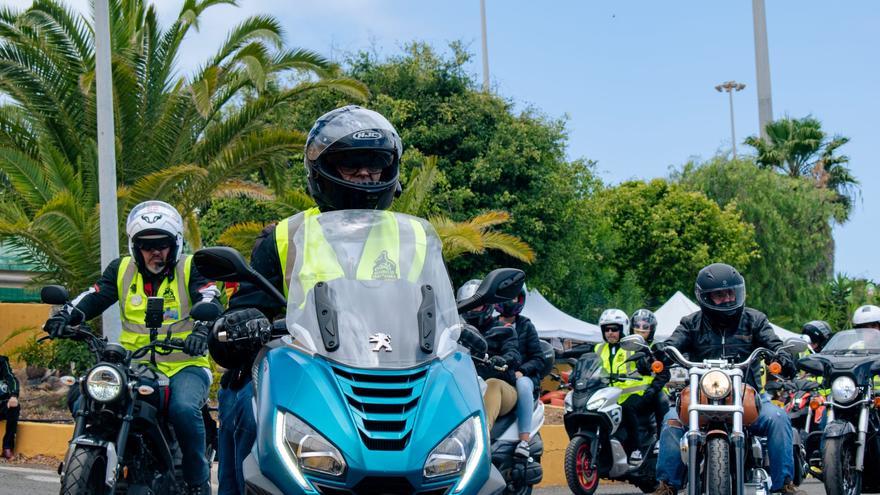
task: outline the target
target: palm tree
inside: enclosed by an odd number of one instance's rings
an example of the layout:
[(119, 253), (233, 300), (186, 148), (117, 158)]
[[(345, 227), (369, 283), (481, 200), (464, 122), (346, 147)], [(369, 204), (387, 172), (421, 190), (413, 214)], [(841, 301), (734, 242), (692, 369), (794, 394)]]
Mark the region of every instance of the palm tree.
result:
[[(427, 157), (421, 168), (412, 171), (410, 180), (400, 197), (396, 199), (392, 205), (391, 210), (416, 216), (426, 216), (437, 232), (443, 244), (443, 256), (447, 262), (464, 254), (482, 254), (488, 249), (498, 250), (518, 260), (530, 263), (535, 260), (535, 253), (527, 243), (512, 235), (492, 230), (492, 227), (505, 223), (510, 217), (508, 213), (501, 211), (489, 211), (463, 222), (456, 222), (441, 214), (428, 215), (428, 199), (440, 176), (436, 157)], [(243, 253), (250, 253), (257, 236), (265, 226), (256, 222), (244, 222), (230, 227), (220, 235), (219, 242), (235, 248)], [(314, 202), (302, 191), (291, 191), (273, 200), (274, 205), (287, 216), (314, 206)], [(254, 191), (251, 197), (264, 197), (273, 195), (267, 188), (261, 191)]]
[(857, 187), (859, 183), (847, 166), (850, 157), (843, 155), (835, 155), (850, 139), (846, 137), (836, 136), (830, 139), (822, 129), (820, 120), (810, 117), (795, 119), (787, 117), (767, 124), (766, 128), (768, 140), (753, 136), (747, 138), (744, 143), (756, 149), (758, 166), (776, 169), (792, 177), (805, 177), (813, 180), (817, 187), (828, 189), (836, 193), (835, 202), (841, 205), (840, 211), (834, 218), (839, 222), (845, 222), (851, 213), (853, 201), (858, 191)]
[[(263, 117), (281, 104), (317, 88), (332, 88), (359, 99), (367, 96), (367, 88), (357, 81), (339, 77), (339, 68), (312, 51), (284, 49), (279, 21), (269, 16), (247, 17), (230, 31), (215, 53), (189, 76), (179, 76), (175, 65), (182, 42), (207, 9), (220, 4), (236, 5), (236, 0), (185, 0), (176, 20), (165, 30), (159, 26), (155, 7), (144, 0), (110, 0), (110, 12), (119, 211), (121, 222), (134, 204), (147, 199), (165, 199), (179, 208), (186, 222), (186, 237), (192, 247), (201, 246), (197, 215), (213, 196), (252, 187), (241, 179), (257, 171), (269, 177), (279, 177), (290, 153), (303, 149), (304, 132), (268, 125)], [(91, 21), (63, 6), (58, 0), (37, 0), (25, 11), (0, 6), (0, 193), (0, 241), (22, 249), (28, 259), (47, 271), (47, 277), (79, 289), (99, 275), (97, 167), (94, 38)], [(276, 88), (278, 75), (294, 71), (299, 82), (289, 89)]]

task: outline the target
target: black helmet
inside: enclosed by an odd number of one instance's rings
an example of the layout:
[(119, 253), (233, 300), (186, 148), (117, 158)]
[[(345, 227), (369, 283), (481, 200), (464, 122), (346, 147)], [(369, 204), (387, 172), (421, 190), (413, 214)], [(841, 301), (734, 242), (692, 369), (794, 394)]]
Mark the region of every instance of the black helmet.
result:
[(721, 263), (714, 263), (703, 268), (698, 274), (695, 285), (695, 294), (697, 302), (712, 328), (719, 331), (738, 326), (745, 307), (746, 291), (745, 281), (741, 274), (732, 266)]
[(647, 309), (640, 309), (635, 311), (630, 318), (630, 328), (634, 334), (637, 323), (646, 323), (649, 327), (649, 335), (646, 342), (650, 343), (653, 342), (657, 326), (657, 320), (655, 314), (651, 311)]
[(524, 285), (520, 292), (516, 298), (495, 305), (495, 310), (505, 317), (511, 317), (519, 315), (523, 309), (526, 299), (526, 291)]
[(821, 350), (830, 339), (833, 333), (831, 327), (827, 322), (820, 320), (815, 320), (804, 324), (802, 328), (802, 334), (809, 336), (812, 343), (817, 345), (817, 350)]
[[(376, 112), (352, 104), (326, 113), (315, 122), (306, 140), (304, 161), (308, 174), (309, 193), (322, 211), (346, 209), (387, 209), (400, 189), (399, 179), (399, 165), (402, 152), (402, 143), (398, 133), (385, 117)], [(339, 171), (339, 167), (346, 167), (356, 171), (365, 168), (382, 172), (377, 181), (353, 182), (345, 179)]]
[[(462, 318), (469, 324), (481, 330), (492, 316), (493, 306), (487, 303), (478, 309), (472, 309), (462, 314)], [(469, 298), (475, 294), (482, 281), (473, 278), (461, 286), (457, 292), (456, 300), (459, 302)]]

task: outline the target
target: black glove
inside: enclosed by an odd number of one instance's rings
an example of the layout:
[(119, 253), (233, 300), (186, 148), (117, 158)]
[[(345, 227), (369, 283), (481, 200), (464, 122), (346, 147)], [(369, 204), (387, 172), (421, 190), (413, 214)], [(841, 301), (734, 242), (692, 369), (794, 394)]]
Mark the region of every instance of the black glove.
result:
[(649, 403), (653, 403), (656, 399), (658, 391), (655, 387), (648, 387), (645, 391), (642, 398), (644, 402)]
[(202, 324), (196, 324), (193, 330), (186, 338), (184, 342), (183, 351), (191, 356), (201, 356), (206, 353), (208, 346), (208, 339), (209, 331), (208, 327)]
[(63, 311), (49, 318), (43, 325), (43, 330), (48, 333), (49, 336), (54, 339), (62, 336), (67, 325), (70, 319), (70, 314)]
[(795, 361), (789, 353), (785, 351), (782, 351), (777, 354), (776, 359), (780, 364), (782, 368), (781, 375), (785, 378), (790, 379), (794, 377), (797, 373), (797, 369), (795, 365)]
[(505, 368), (507, 365), (507, 361), (502, 356), (496, 355), (489, 358), (489, 364), (496, 368)]
[(485, 355), (488, 347), (486, 341), (475, 327), (465, 324), (462, 327), (458, 342), (463, 346), (469, 350), (472, 355), (481, 357)]
[(214, 332), (225, 332), (226, 336), (224, 341), (231, 342), (245, 340), (258, 340), (264, 343), (268, 341), (271, 335), (271, 323), (259, 310), (250, 308), (229, 312), (215, 322)]

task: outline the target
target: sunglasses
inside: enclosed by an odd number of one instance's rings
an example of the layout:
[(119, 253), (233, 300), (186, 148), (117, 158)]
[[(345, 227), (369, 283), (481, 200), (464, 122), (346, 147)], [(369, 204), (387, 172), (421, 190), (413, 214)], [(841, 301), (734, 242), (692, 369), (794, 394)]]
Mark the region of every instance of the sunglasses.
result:
[(636, 330), (642, 330), (649, 331), (651, 327), (647, 326), (634, 326), (633, 329)]
[(149, 251), (160, 251), (172, 248), (172, 243), (166, 240), (157, 240), (153, 241), (149, 240), (139, 241), (136, 245), (140, 250)]
[(620, 330), (619, 328), (615, 328), (609, 327), (602, 330), (607, 333), (610, 332), (620, 332)]
[(386, 168), (390, 167), (393, 162), (393, 154), (380, 151), (374, 151), (353, 150), (328, 154), (323, 160), (325, 165), (330, 169), (334, 169), (343, 175), (354, 175), (365, 169), (371, 174), (381, 173)]

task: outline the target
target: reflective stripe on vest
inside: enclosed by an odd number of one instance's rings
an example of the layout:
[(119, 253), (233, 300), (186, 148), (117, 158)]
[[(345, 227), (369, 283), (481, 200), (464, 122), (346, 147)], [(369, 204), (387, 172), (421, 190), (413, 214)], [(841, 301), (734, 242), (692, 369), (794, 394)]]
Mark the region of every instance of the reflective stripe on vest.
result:
[[(117, 278), (117, 290), (120, 308), (122, 327), (120, 342), (126, 349), (133, 350), (150, 343), (150, 331), (145, 324), (147, 300), (143, 277), (130, 257), (123, 257), (120, 262)], [(164, 305), (165, 315), (162, 329), (159, 329), (158, 338), (165, 338), (167, 327), (190, 315), (191, 304), (188, 287), (192, 263), (192, 257), (185, 254), (175, 266), (175, 280), (170, 283), (166, 277), (154, 293), (165, 299)], [(180, 351), (174, 351), (169, 354), (156, 354), (155, 358), (159, 371), (170, 377), (187, 366), (210, 367), (208, 356), (192, 357)], [(186, 339), (194, 326), (190, 320), (174, 325), (172, 338)], [(147, 356), (141, 361), (149, 361)]]
[[(276, 244), (284, 275), (284, 294), (292, 300), (305, 302), (305, 296), (317, 282), (328, 281), (347, 276), (361, 280), (380, 279), (395, 279), (403, 277), (412, 282), (417, 281), (423, 268), (427, 249), (427, 236), (424, 228), (417, 219), (400, 217), (391, 212), (383, 211), (384, 221), (374, 225), (367, 238), (356, 266), (344, 267), (332, 245), (325, 238), (319, 220), (321, 213), (316, 207), (303, 212), (302, 223), (289, 218), (279, 223), (275, 230)], [(301, 242), (295, 243), (303, 247), (304, 252), (297, 255), (291, 247), (291, 240), (297, 235), (302, 236)], [(291, 284), (293, 273), (297, 274), (298, 284)], [(291, 286), (295, 289), (295, 294), (287, 294)]]
[(619, 348), (615, 354), (612, 363), (610, 353), (610, 346), (606, 343), (599, 343), (594, 348), (594, 352), (600, 356), (602, 360), (604, 369), (611, 374), (621, 377), (626, 377), (622, 380), (611, 381), (609, 385), (621, 388), (621, 395), (618, 400), (619, 403), (624, 401), (631, 395), (643, 395), (645, 391), (653, 381), (653, 376), (644, 377), (637, 372), (636, 361), (626, 362), (634, 353)]

